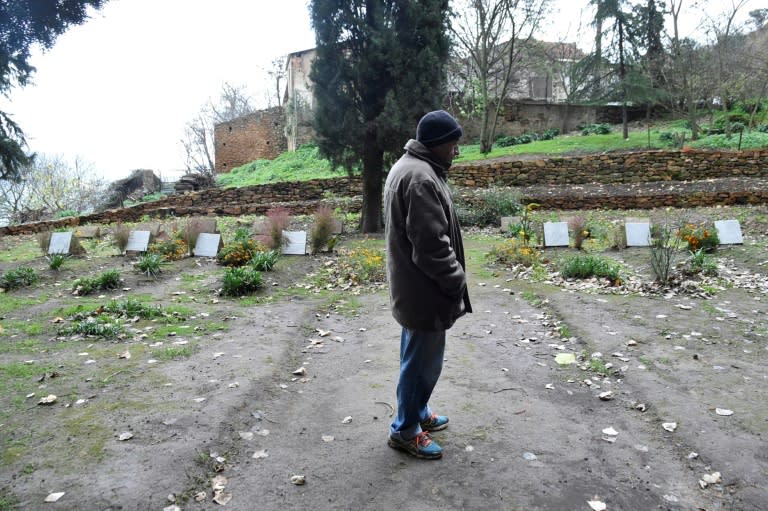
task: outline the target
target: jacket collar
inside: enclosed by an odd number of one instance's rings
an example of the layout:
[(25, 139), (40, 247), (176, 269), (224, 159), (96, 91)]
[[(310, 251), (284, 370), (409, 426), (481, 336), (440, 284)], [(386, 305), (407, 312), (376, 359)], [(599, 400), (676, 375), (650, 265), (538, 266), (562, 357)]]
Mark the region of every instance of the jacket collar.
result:
[(444, 178), (451, 164), (443, 161), (427, 147), (416, 139), (410, 139), (406, 144), (404, 148), (411, 155), (417, 158), (428, 162), (439, 177)]

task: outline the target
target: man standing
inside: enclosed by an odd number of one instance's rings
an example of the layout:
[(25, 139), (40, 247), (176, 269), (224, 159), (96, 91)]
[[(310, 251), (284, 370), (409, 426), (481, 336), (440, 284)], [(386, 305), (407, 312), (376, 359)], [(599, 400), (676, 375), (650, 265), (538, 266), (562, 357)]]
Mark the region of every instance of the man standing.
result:
[(406, 152), (390, 170), (385, 183), (385, 232), (387, 255), (387, 271), (393, 316), (402, 327), (400, 349), (400, 371), (397, 389), (398, 413), (390, 428), (388, 445), (423, 459), (436, 459), (442, 457), (442, 449), (430, 436), (430, 432), (442, 430), (448, 426), (448, 418), (431, 411), (428, 402), (442, 370), (446, 332), (458, 318), (471, 310), (467, 288), (462, 238), (450, 191), (446, 183), (446, 174), (458, 152), (458, 142), (463, 130), (450, 113), (440, 110), (427, 113), (418, 123), (415, 140), (409, 140), (405, 146)]

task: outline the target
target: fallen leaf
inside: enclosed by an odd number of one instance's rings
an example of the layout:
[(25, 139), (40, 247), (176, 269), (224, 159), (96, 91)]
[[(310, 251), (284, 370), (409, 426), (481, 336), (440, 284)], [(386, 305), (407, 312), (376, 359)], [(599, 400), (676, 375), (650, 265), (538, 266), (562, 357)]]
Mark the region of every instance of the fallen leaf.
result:
[(216, 492), (215, 496), (213, 497), (212, 501), (218, 504), (223, 506), (230, 502), (232, 498), (232, 493), (225, 493), (222, 491), (219, 492)]
[(607, 510), (607, 506), (604, 502), (600, 501), (598, 497), (596, 496), (592, 498), (594, 499), (587, 502), (590, 507), (593, 511), (603, 511)]
[(568, 365), (576, 363), (576, 359), (575, 354), (571, 353), (559, 353), (555, 358), (555, 362), (561, 365)]
[(39, 400), (38, 403), (40, 405), (48, 405), (52, 404), (57, 401), (57, 396), (51, 394), (49, 395), (44, 397)]
[(211, 480), (212, 485), (212, 489), (215, 491), (220, 490), (218, 491), (225, 489), (228, 482), (227, 478), (224, 476), (216, 476)]
[(290, 480), (292, 484), (297, 485), (304, 485), (306, 481), (304, 475), (293, 475)]
[(66, 492), (53, 492), (55, 493), (51, 493), (45, 498), (44, 502), (49, 503), (53, 503), (58, 501), (61, 497), (65, 495)]

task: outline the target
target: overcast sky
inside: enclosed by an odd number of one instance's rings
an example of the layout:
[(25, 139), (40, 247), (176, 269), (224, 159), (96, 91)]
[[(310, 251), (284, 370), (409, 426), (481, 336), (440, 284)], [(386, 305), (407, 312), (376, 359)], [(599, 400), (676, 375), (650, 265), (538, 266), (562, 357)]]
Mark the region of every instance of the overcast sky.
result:
[[(92, 164), (96, 173), (111, 181), (125, 177), (134, 169), (147, 167), (170, 179), (184, 169), (184, 152), (181, 143), (186, 123), (192, 120), (208, 100), (218, 100), (224, 81), (236, 86), (246, 86), (257, 107), (265, 107), (270, 62), (289, 53), (315, 47), (307, 8), (308, 0), (279, 0), (272, 2), (261, 0), (110, 0), (84, 24), (72, 28), (58, 39), (50, 52), (34, 52), (31, 62), (37, 69), (32, 85), (13, 91), (9, 102), (0, 97), (0, 108), (10, 113), (26, 133), (30, 150), (48, 155), (59, 155), (72, 162), (76, 156)], [(554, 0), (553, 24), (541, 38), (575, 40), (580, 13), (589, 0)]]

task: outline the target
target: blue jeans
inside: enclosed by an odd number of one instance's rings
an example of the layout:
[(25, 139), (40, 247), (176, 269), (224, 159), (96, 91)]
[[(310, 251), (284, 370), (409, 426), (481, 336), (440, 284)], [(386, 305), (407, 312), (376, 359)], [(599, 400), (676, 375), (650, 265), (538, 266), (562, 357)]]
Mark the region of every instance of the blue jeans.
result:
[(444, 330), (433, 332), (411, 330), (403, 327), (401, 335), (400, 356), (400, 373), (397, 388), (397, 397), (398, 405), (397, 416), (391, 425), (390, 430), (391, 434), (406, 440), (411, 439), (421, 432), (420, 422), (428, 419), (432, 413), (428, 405), (429, 399), (442, 371), (446, 334)]

